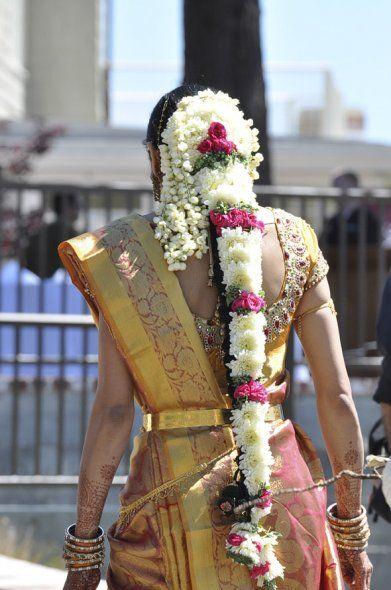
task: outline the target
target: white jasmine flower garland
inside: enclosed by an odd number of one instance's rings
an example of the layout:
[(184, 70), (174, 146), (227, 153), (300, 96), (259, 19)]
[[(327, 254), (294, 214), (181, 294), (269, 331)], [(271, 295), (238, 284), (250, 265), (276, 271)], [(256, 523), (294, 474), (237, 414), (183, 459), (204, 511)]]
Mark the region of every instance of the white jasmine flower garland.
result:
[[(236, 561), (247, 566), (258, 587), (273, 590), (276, 586), (276, 578), (283, 577), (283, 568), (276, 558), (274, 550), (278, 535), (262, 526), (261, 521), (271, 510), (270, 475), (274, 460), (269, 445), (271, 426), (266, 420), (269, 405), (267, 391), (263, 385), (265, 356), (265, 304), (262, 287), (262, 244), (264, 228), (253, 188), (253, 180), (257, 178), (256, 168), (263, 157), (258, 152), (257, 130), (253, 129), (251, 120), (245, 120), (235, 101), (224, 93), (207, 90), (181, 100), (162, 134), (163, 143), (159, 146), (163, 176), (161, 199), (155, 206), (155, 236), (163, 246), (169, 270), (173, 271), (186, 269), (186, 259), (193, 255), (201, 259), (211, 245), (208, 239), (210, 230), (213, 239), (224, 286), (225, 303), (229, 311), (229, 352), (231, 359), (227, 364), (229, 383), (233, 391), (232, 428), (239, 451), (238, 464), (247, 499), (260, 499), (244, 516), (249, 522), (238, 522), (233, 525), (226, 542), (227, 555)], [(234, 504), (225, 501), (219, 505), (226, 513), (232, 513)]]

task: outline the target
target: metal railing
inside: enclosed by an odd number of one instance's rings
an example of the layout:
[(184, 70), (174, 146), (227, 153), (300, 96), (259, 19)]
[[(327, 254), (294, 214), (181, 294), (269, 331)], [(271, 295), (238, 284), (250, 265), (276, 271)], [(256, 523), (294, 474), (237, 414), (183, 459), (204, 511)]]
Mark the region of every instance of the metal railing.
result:
[[(144, 213), (152, 209), (152, 194), (145, 186), (117, 187), (1, 183), (0, 188), (0, 442), (0, 470), (2, 474), (39, 475), (72, 475), (77, 473), (90, 405), (94, 394), (97, 372), (97, 337), (85, 303), (55, 259), (57, 242), (76, 234), (98, 227), (133, 210)], [(383, 190), (341, 192), (335, 189), (272, 187), (256, 187), (263, 204), (283, 208), (308, 220), (316, 229), (323, 250), (330, 263), (329, 279), (338, 314), (344, 348), (359, 351), (375, 338), (375, 327), (378, 304), (390, 263), (389, 226), (391, 219), (391, 191)], [(126, 473), (126, 457), (119, 473)], [(52, 209), (54, 202), (57, 208), (57, 219)], [(35, 265), (31, 272), (31, 259)]]

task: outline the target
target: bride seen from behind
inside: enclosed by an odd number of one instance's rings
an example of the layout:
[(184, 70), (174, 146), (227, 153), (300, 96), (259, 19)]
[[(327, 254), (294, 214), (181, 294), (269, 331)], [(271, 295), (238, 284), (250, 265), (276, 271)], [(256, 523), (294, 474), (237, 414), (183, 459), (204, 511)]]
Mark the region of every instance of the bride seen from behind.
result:
[(369, 533), (365, 512), (361, 505), (361, 483), (356, 480), (335, 483), (336, 505), (326, 510), (325, 490), (273, 497), (273, 491), (283, 488), (304, 487), (324, 476), (312, 442), (299, 426), (283, 419), (281, 405), (290, 388), (285, 366), (286, 345), (292, 324), (298, 331), (314, 381), (320, 425), (334, 473), (346, 468), (360, 473), (363, 463), (362, 437), (342, 354), (336, 319), (326, 276), (328, 267), (309, 224), (283, 210), (260, 207), (252, 188), (261, 158), (256, 132), (230, 96), (197, 86), (182, 86), (162, 97), (151, 116), (146, 139), (156, 204), (154, 213), (124, 217), (99, 230), (61, 243), (59, 252), (73, 280), (88, 301), (99, 330), (99, 380), (83, 450), (78, 491), (77, 522), (66, 531), (65, 560), (69, 571), (65, 589), (97, 588), (103, 557), (103, 533), (99, 525), (108, 490), (129, 438), (134, 416), (134, 398), (143, 409), (143, 426), (134, 441), (129, 478), (120, 496), (121, 506), (118, 519), (109, 530), (110, 560), (107, 576), (109, 589), (213, 589), (292, 588), (303, 590), (343, 588), (342, 576), (352, 589), (369, 590), (372, 567), (365, 550)]

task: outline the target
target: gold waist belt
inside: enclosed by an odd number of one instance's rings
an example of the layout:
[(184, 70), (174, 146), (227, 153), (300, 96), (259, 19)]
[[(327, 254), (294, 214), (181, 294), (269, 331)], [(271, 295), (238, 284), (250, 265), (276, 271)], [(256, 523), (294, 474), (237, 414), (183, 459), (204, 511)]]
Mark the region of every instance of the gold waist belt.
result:
[[(167, 411), (163, 411), (156, 413), (147, 413), (143, 414), (143, 429), (146, 431), (179, 428), (222, 426), (227, 426), (231, 425), (230, 417), (231, 411), (229, 408), (221, 408), (215, 409), (190, 409)], [(281, 403), (270, 406), (266, 415), (266, 421), (271, 422), (278, 420), (283, 420), (283, 415)]]

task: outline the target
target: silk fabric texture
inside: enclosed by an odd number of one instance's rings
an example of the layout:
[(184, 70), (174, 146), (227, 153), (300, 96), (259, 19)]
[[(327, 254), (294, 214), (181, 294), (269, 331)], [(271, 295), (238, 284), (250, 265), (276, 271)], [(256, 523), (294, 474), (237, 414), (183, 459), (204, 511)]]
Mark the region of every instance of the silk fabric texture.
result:
[[(60, 256), (74, 283), (84, 295), (96, 322), (101, 312), (132, 375), (135, 397), (144, 412), (154, 413), (158, 411), (232, 407), (224, 386), (224, 370), (219, 355), (206, 353), (175, 274), (169, 271), (159, 244), (148, 221), (140, 215), (130, 214), (93, 233), (87, 233), (62, 243), (59, 247)], [(216, 463), (208, 473), (194, 478), (187, 491), (147, 504), (120, 530), (115, 522), (108, 532), (110, 547), (110, 563), (107, 574), (108, 587), (112, 590), (248, 590), (256, 588), (256, 582), (250, 578), (248, 569), (226, 557), (225, 542), (232, 523), (216, 506), (217, 497), (223, 486), (231, 482), (236, 466), (234, 459), (238, 452), (234, 449)], [(337, 590), (343, 587), (336, 551), (325, 517), (326, 493), (323, 489), (299, 494), (285, 494), (274, 500), (272, 513), (267, 517), (267, 524), (281, 534), (276, 555), (285, 568), (285, 579), (278, 581), (278, 588), (288, 590)], [(123, 507), (167, 481), (185, 473), (200, 464), (235, 446), (231, 427), (216, 426), (140, 432), (135, 436), (128, 480), (119, 497)], [(321, 465), (311, 441), (301, 428), (289, 420), (275, 422), (270, 442), (275, 461), (272, 476), (272, 489), (306, 486), (323, 477)], [(288, 331), (267, 346), (269, 387), (278, 393), (279, 387), (272, 382), (282, 370)], [(308, 236), (307, 244), (313, 243), (313, 236)]]

